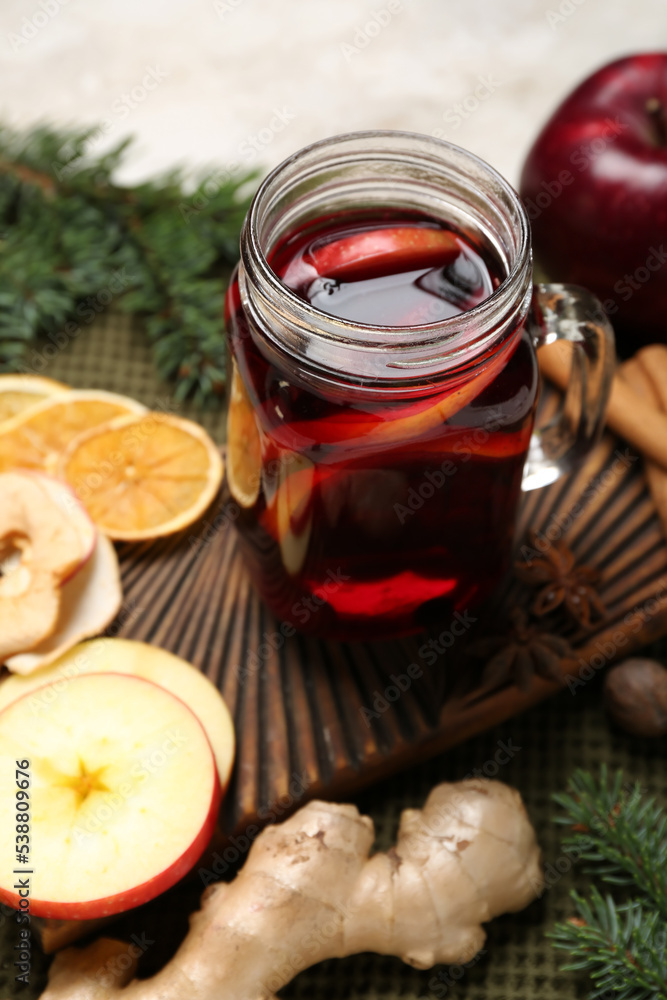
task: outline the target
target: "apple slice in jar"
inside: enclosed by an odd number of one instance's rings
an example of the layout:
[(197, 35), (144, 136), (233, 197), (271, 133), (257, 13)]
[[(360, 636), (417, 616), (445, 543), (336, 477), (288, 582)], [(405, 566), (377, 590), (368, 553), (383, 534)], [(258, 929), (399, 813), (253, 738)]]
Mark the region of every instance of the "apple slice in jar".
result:
[(458, 426), (447, 433), (429, 440), (421, 441), (411, 447), (412, 458), (423, 455), (431, 461), (438, 457), (445, 459), (449, 456), (455, 460), (460, 457), (473, 456), (482, 458), (503, 459), (511, 458), (526, 452), (529, 446), (532, 430), (529, 424), (515, 431), (487, 430), (483, 426), (473, 427)]
[(450, 231), (415, 225), (403, 225), (372, 229), (330, 241), (318, 246), (317, 242), (301, 256), (295, 258), (279, 276), (286, 285), (296, 290), (319, 277), (328, 277), (343, 281), (352, 281), (368, 277), (375, 273), (385, 276), (409, 270), (413, 267), (424, 268), (444, 266), (454, 260), (460, 252), (460, 246), (454, 233)]
[(305, 456), (295, 452), (283, 452), (281, 455), (276, 488), (260, 520), (271, 536), (279, 543), (283, 564), (290, 575), (295, 576), (301, 571), (306, 557), (312, 529), (312, 502), (315, 479), (315, 465)]
[[(441, 393), (402, 407), (400, 411), (388, 408), (386, 417), (370, 411), (364, 412), (345, 409), (316, 421), (302, 421), (291, 424), (287, 432), (293, 439), (350, 450), (358, 458), (416, 440), (440, 429), (444, 423), (476, 399), (498, 374), (507, 360), (505, 354), (490, 360), (486, 367), (470, 378)], [(277, 440), (281, 434), (279, 430), (272, 433)], [(340, 461), (344, 457), (342, 452), (337, 456)]]
[(0, 684), (0, 712), (8, 705), (25, 695), (35, 695), (30, 704), (36, 719), (44, 706), (74, 678), (91, 674), (125, 674), (155, 683), (185, 703), (203, 725), (214, 753), (222, 791), (227, 788), (235, 754), (235, 736), (233, 722), (228, 708), (219, 691), (202, 672), (186, 661), (158, 647), (137, 641), (118, 638), (99, 638), (73, 647), (54, 662), (28, 675), (13, 675)]
[(16, 887), (17, 849), (26, 841), (17, 842), (17, 803), (25, 803), (26, 826), (29, 831), (29, 857), (30, 911), (33, 915), (59, 919), (88, 919), (111, 915), (140, 905), (168, 889), (189, 871), (207, 846), (216, 825), (221, 794), (213, 753), (203, 728), (188, 706), (161, 687), (140, 678), (115, 674), (95, 674), (75, 678), (49, 700), (36, 721), (30, 695), (18, 699), (0, 712), (0, 759), (13, 765), (0, 768), (0, 900), (18, 910), (21, 899)]

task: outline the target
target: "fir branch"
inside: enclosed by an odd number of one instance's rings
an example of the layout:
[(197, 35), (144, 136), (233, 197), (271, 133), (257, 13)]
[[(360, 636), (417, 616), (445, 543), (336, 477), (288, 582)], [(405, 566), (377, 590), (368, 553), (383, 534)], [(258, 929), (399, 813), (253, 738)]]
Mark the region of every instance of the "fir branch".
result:
[(597, 781), (587, 772), (579, 769), (570, 780), (567, 793), (554, 795), (554, 799), (566, 812), (555, 820), (569, 829), (563, 840), (566, 850), (575, 852), (589, 863), (585, 870), (618, 889), (633, 887), (632, 898), (615, 899), (610, 893), (604, 897), (596, 886), (592, 887), (588, 899), (574, 892), (572, 896), (578, 916), (557, 925), (550, 936), (556, 948), (570, 952), (573, 958), (563, 969), (587, 972), (592, 980), (591, 1000), (614, 997), (620, 1000), (667, 1000), (667, 903), (665, 861), (667, 857), (667, 816), (651, 797), (645, 798), (638, 783), (626, 786), (620, 771), (611, 779), (604, 766)]
[(659, 911), (644, 909), (640, 901), (634, 900), (618, 905), (609, 894), (605, 897), (593, 886), (590, 902), (576, 892), (572, 894), (579, 916), (557, 925), (551, 937), (556, 948), (570, 952), (575, 960), (562, 966), (563, 971), (587, 971), (595, 986), (589, 994), (590, 999), (613, 996), (621, 1000), (667, 1000), (666, 965), (665, 953), (667, 930)]
[(85, 304), (94, 301), (93, 317), (112, 295), (122, 309), (143, 314), (159, 374), (178, 380), (177, 396), (193, 396), (200, 404), (217, 400), (225, 386), (225, 348), (222, 324), (224, 289), (238, 257), (238, 238), (249, 200), (247, 189), (255, 174), (218, 177), (214, 174), (204, 175), (191, 195), (186, 193), (186, 178), (178, 170), (154, 182), (128, 187), (115, 185), (113, 178), (127, 151), (129, 139), (97, 158), (88, 154), (91, 142), (100, 132), (94, 129), (65, 132), (41, 126), (25, 136), (0, 127), (0, 371), (29, 371), (36, 340), (42, 334), (67, 342), (60, 331), (66, 323), (84, 314)]
[(556, 818), (556, 822), (569, 828), (569, 832), (563, 839), (563, 843), (577, 851), (579, 856), (589, 863), (585, 870), (610, 884), (622, 886), (636, 886), (657, 908), (667, 922), (667, 815), (656, 803), (654, 798), (643, 796), (640, 785), (624, 786), (621, 772), (610, 778), (603, 764), (598, 782), (584, 770), (577, 770), (569, 783), (569, 794), (555, 794), (554, 799), (567, 814)]

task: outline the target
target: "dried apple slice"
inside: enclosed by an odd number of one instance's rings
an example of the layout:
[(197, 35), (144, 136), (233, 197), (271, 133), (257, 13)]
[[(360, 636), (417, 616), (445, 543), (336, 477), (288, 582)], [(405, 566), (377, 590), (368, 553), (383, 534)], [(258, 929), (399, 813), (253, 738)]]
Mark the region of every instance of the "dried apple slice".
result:
[(53, 634), (57, 624), (61, 599), (60, 584), (81, 564), (83, 552), (79, 534), (71, 520), (60, 510), (32, 475), (20, 473), (0, 474), (0, 663), (13, 654), (33, 648)]
[(7, 563), (2, 561), (2, 552), (0, 549), (0, 662), (4, 662), (9, 655), (17, 651), (34, 647), (55, 631), (60, 609), (60, 592), (50, 573), (30, 570), (21, 565), (18, 569), (14, 569), (5, 575), (3, 568)]
[(65, 582), (78, 572), (87, 562), (94, 553), (97, 541), (97, 531), (90, 517), (82, 504), (71, 490), (62, 482), (46, 474), (31, 471), (25, 474), (33, 476), (51, 500), (69, 519), (77, 531), (82, 549), (81, 560), (78, 566), (65, 578)]
[(235, 738), (233, 722), (228, 708), (219, 691), (202, 672), (184, 660), (162, 649), (141, 642), (117, 638), (99, 638), (73, 647), (56, 661), (28, 675), (15, 674), (0, 684), (0, 711), (23, 695), (35, 693), (35, 700), (30, 703), (36, 714), (40, 707), (48, 703), (39, 690), (49, 684), (57, 694), (72, 679), (85, 674), (104, 673), (125, 674), (153, 682), (182, 700), (198, 718), (205, 730), (214, 752), (221, 787), (224, 792), (228, 785), (235, 752)]
[(262, 463), (260, 437), (253, 408), (237, 366), (236, 361), (232, 358), (232, 374), (229, 406), (227, 420), (227, 480), (231, 495), (243, 508), (253, 507), (259, 495)]
[(121, 608), (123, 596), (117, 555), (111, 542), (104, 535), (97, 535), (96, 545), (92, 556), (81, 570), (60, 588), (60, 606), (55, 628), (52, 634), (29, 651), (10, 656), (6, 661), (6, 665), (13, 673), (26, 674), (31, 673), (53, 662), (75, 645), (86, 639), (99, 634), (112, 623)]
[(53, 573), (60, 582), (79, 564), (82, 556), (82, 547), (77, 529), (70, 519), (50, 498), (39, 481), (29, 473), (12, 472), (0, 475), (0, 538), (14, 537), (25, 541), (20, 546), (27, 556), (42, 569)]

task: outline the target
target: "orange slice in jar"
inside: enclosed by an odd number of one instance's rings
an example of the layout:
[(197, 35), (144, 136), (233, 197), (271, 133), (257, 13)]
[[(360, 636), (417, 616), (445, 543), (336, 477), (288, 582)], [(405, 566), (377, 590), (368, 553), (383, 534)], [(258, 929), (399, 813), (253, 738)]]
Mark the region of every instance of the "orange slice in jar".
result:
[(262, 465), (261, 442), (254, 411), (236, 362), (232, 358), (232, 374), (227, 422), (227, 481), (231, 495), (243, 508), (250, 508), (256, 503), (260, 489)]
[(215, 443), (199, 425), (181, 418), (160, 413), (148, 413), (142, 416), (121, 417), (81, 435), (73, 441), (63, 456), (58, 469), (60, 476), (73, 488), (99, 530), (114, 540), (136, 541), (162, 537), (183, 530), (195, 521), (208, 509), (219, 489), (223, 473), (223, 463)]
[(146, 413), (146, 407), (131, 398), (113, 393), (93, 390), (77, 391), (72, 390), (52, 397), (18, 415), (4, 425), (0, 435), (0, 473), (16, 468), (35, 469), (53, 474), (65, 449), (79, 434), (119, 416)]
[(45, 377), (19, 374), (0, 375), (0, 430), (5, 422), (25, 412), (49, 397), (68, 391), (69, 387), (59, 382)]
[(376, 271), (384, 276), (415, 268), (426, 268), (444, 266), (453, 261), (460, 252), (460, 247), (455, 234), (450, 231), (414, 225), (404, 225), (376, 229), (358, 233), (326, 243), (296, 259), (289, 264), (281, 278), (289, 287), (296, 287), (319, 276), (329, 277), (345, 281), (352, 281)]

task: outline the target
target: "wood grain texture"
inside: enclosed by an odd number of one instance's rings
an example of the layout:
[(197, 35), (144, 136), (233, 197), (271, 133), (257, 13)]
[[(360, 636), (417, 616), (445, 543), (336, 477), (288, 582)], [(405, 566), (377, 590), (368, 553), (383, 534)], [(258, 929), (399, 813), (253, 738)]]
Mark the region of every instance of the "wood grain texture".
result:
[[(426, 636), (385, 643), (331, 643), (297, 635), (288, 639), (251, 587), (224, 495), (200, 523), (181, 535), (151, 544), (119, 546), (126, 603), (116, 634), (160, 645), (198, 666), (222, 692), (235, 718), (239, 752), (223, 823), (228, 834), (281, 817), (306, 797), (345, 798), (369, 783), (437, 753), (521, 711), (558, 690), (558, 685), (536, 677), (526, 693), (509, 684), (493, 690), (469, 684), (472, 669), (460, 641), (429, 668), (419, 651)], [(563, 628), (576, 654), (563, 668), (579, 680), (667, 631), (667, 548), (638, 456), (611, 435), (606, 435), (581, 468), (546, 489), (525, 495), (516, 541), (520, 549), (530, 528), (547, 541), (562, 538), (581, 562), (601, 571), (600, 594), (608, 609), (608, 618), (590, 632), (566, 623)], [(520, 585), (511, 580), (503, 597), (505, 612), (527, 599)], [(394, 679), (406, 677), (412, 663), (422, 674), (400, 693)]]

